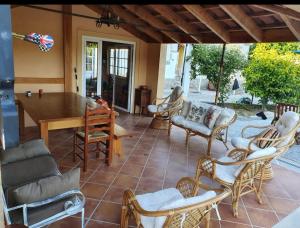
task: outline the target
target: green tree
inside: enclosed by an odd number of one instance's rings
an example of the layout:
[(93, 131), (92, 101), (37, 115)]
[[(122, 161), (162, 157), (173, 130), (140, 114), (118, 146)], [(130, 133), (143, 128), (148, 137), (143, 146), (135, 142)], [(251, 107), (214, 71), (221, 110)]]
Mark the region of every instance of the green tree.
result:
[[(206, 75), (209, 80), (216, 88), (220, 77), (220, 64), (222, 52), (222, 45), (215, 45), (201, 44), (192, 45), (193, 47), (190, 58), (191, 60), (191, 79), (195, 79), (198, 74)], [(230, 89), (230, 82), (233, 76), (238, 70), (242, 70), (245, 65), (246, 61), (246, 56), (244, 56), (240, 49), (235, 46), (226, 46), (224, 57), (224, 63), (223, 74), (221, 78), (219, 91), (220, 93), (219, 100), (223, 105), (228, 96)]]
[(289, 43), (261, 43), (256, 45), (252, 52), (248, 64), (243, 71), (243, 75), (246, 80), (245, 88), (253, 95), (260, 98), (264, 110), (266, 104), (270, 101), (275, 103), (280, 102), (299, 104), (300, 100), (300, 60), (299, 55), (293, 53), (292, 51), (299, 48), (299, 44)]

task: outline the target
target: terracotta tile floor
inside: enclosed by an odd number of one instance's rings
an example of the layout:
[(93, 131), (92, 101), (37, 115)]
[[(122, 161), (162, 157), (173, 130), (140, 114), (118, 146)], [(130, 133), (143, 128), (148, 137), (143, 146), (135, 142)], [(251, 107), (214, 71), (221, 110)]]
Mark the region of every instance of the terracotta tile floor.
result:
[[(163, 188), (174, 187), (179, 179), (184, 176), (193, 176), (198, 158), (205, 154), (207, 142), (199, 137), (192, 137), (188, 148), (184, 145), (185, 137), (185, 132), (175, 126), (172, 131), (171, 137), (167, 137), (167, 131), (161, 130), (155, 130), (148, 128), (152, 118), (121, 114), (117, 121), (122, 126), (135, 133), (135, 137), (123, 139), (124, 157), (114, 156), (113, 167), (108, 167), (92, 154), (88, 166), (88, 171), (81, 175), (81, 188), (87, 199), (85, 216), (87, 227), (119, 227), (122, 197), (123, 190), (130, 187), (137, 194), (159, 190)], [(273, 166), (275, 177), (263, 185), (263, 197), (264, 201), (263, 205), (258, 204), (253, 193), (243, 197), (239, 204), (239, 218), (233, 218), (230, 199), (226, 199), (220, 204), (219, 209), (222, 220), (218, 222), (216, 214), (212, 215), (211, 227), (233, 228), (260, 227), (271, 227), (300, 205), (300, 174), (274, 164)], [(58, 163), (62, 173), (80, 165), (80, 160), (73, 164), (72, 157), (72, 142), (73, 137), (72, 130), (50, 131), (50, 149)], [(48, 227), (59, 227), (80, 227), (79, 215), (54, 223)], [(222, 143), (214, 142), (211, 154), (217, 158), (224, 155), (226, 149)], [(26, 128), (26, 140), (38, 138), (38, 128)]]

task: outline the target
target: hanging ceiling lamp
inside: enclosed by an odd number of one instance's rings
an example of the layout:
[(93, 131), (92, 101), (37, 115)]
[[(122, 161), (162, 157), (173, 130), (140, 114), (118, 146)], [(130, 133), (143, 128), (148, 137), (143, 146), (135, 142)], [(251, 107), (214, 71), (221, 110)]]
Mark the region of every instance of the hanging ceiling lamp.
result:
[(120, 20), (119, 16), (116, 16), (111, 13), (107, 4), (103, 9), (103, 11), (99, 19), (96, 20), (96, 26), (101, 28), (102, 24), (106, 24), (109, 28), (111, 24), (115, 29), (119, 29), (120, 25)]

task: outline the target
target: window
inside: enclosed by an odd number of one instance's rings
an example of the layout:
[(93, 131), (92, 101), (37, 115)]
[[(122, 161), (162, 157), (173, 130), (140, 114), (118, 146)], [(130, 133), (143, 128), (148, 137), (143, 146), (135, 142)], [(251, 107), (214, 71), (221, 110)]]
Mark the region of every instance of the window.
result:
[(129, 51), (128, 49), (116, 48), (112, 48), (114, 49), (110, 49), (110, 53), (109, 54), (110, 58), (109, 59), (109, 72), (110, 74), (114, 74), (117, 76), (123, 77), (127, 77), (128, 73), (128, 67)]

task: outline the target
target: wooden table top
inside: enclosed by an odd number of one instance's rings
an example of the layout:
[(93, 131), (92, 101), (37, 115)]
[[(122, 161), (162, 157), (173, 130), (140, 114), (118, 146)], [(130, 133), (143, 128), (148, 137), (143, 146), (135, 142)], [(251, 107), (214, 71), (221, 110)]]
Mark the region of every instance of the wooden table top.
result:
[(49, 121), (53, 120), (81, 118), (84, 117), (85, 108), (86, 104), (86, 98), (79, 95), (75, 93), (65, 92), (67, 93), (62, 92), (58, 93), (43, 93), (40, 97), (38, 93), (34, 93), (29, 97), (24, 93), (16, 93), (17, 100), (21, 102), (22, 105), (25, 110), (37, 124), (40, 121), (45, 120)]

